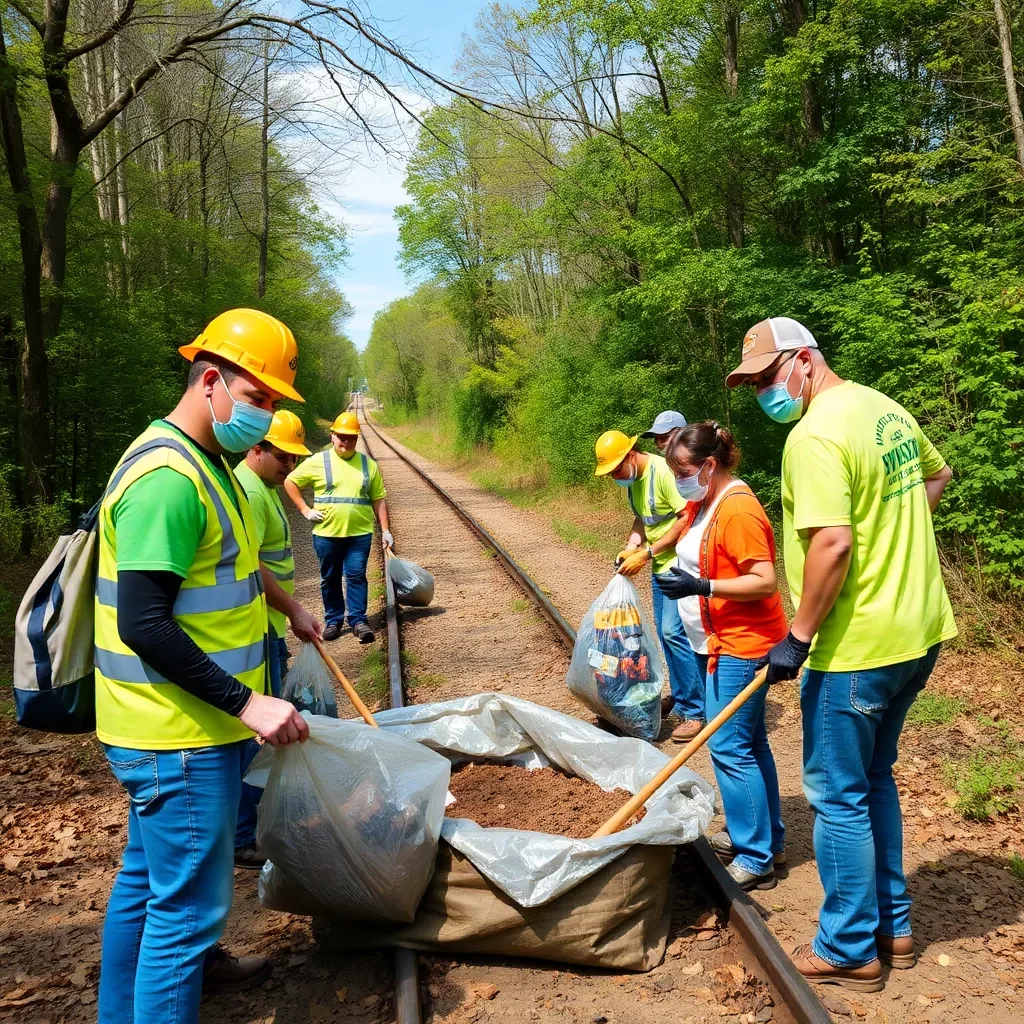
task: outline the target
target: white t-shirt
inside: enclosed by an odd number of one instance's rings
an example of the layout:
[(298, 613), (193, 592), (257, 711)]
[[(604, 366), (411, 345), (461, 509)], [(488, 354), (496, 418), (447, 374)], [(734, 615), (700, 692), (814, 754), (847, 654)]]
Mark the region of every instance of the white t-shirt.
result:
[[(715, 508), (729, 490), (743, 483), (737, 479), (730, 482), (716, 497), (711, 506), (706, 508), (702, 505), (698, 510), (696, 520), (676, 544), (677, 566), (694, 577), (700, 577), (700, 555), (705, 531)], [(704, 628), (700, 610), (700, 597), (694, 596), (679, 599), (677, 603), (679, 614), (685, 631), (691, 645), (696, 653), (707, 654), (707, 644), (708, 638)]]

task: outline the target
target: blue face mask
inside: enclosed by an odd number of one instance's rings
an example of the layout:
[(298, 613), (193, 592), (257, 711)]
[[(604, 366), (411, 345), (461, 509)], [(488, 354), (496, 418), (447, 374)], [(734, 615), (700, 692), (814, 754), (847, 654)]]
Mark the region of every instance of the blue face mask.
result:
[(758, 392), (756, 396), (758, 403), (767, 416), (776, 422), (784, 424), (794, 422), (802, 417), (804, 411), (803, 394), (804, 385), (806, 378), (801, 382), (800, 392), (796, 398), (790, 396), (788, 390), (788, 383), (797, 363), (794, 357), (788, 376), (785, 381), (773, 384)]
[(622, 479), (615, 477), (611, 478), (614, 480), (615, 484), (621, 487), (626, 488), (630, 487), (636, 478), (636, 470), (635, 466), (632, 466), (628, 477)]
[(704, 467), (702, 465), (701, 470), (691, 476), (682, 478), (677, 478), (675, 482), (677, 491), (682, 498), (687, 501), (700, 501), (705, 497), (709, 489), (708, 484), (700, 484), (699, 477)]
[(216, 442), (227, 452), (238, 453), (246, 451), (264, 439), (270, 428), (273, 418), (273, 412), (234, 399), (222, 377), (218, 374), (220, 381), (233, 405), (231, 416), (226, 423), (219, 422), (212, 406), (212, 399), (207, 398), (213, 420), (213, 431)]

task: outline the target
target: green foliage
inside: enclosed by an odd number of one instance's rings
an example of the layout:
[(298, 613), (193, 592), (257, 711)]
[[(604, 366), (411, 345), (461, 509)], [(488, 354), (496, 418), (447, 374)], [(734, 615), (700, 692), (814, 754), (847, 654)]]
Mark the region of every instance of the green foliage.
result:
[(1011, 873), (1019, 880), (1024, 881), (1024, 858), (1015, 852), (1008, 859), (1007, 865)]
[(967, 761), (947, 762), (944, 769), (947, 778), (954, 787), (957, 797), (954, 809), (966, 819), (983, 821), (1008, 812), (1018, 806), (1018, 793), (1024, 770), (1024, 757), (978, 750)]
[(919, 726), (928, 725), (947, 725), (966, 711), (966, 705), (964, 701), (944, 695), (925, 690), (916, 698), (909, 711), (906, 718), (906, 724)]

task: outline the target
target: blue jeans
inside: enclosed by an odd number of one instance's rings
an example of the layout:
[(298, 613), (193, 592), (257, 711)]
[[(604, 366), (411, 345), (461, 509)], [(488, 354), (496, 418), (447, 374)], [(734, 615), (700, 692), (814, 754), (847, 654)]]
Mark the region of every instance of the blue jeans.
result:
[(108, 763), (130, 799), (127, 846), (109, 900), (103, 929), (98, 1008), (98, 1024), (195, 1024), (198, 1018), (205, 955), (224, 931), (233, 898), (233, 837), (247, 740), (226, 745), (185, 750), (147, 751), (105, 746)]
[(801, 689), (805, 795), (815, 814), (813, 843), (824, 895), (813, 951), (833, 966), (861, 966), (877, 957), (875, 934), (898, 937), (911, 935), (910, 902), (903, 870), (902, 815), (892, 770), (906, 713), (934, 668), (940, 646), (936, 643), (923, 657), (894, 665), (852, 672), (805, 671)]
[[(320, 564), (321, 590), (325, 613), (325, 625), (344, 624), (346, 610), (346, 596), (348, 607), (348, 624), (352, 626), (368, 620), (366, 615), (368, 592), (366, 571), (372, 540), (372, 533), (349, 537), (338, 538), (313, 535), (313, 546)], [(346, 587), (343, 593), (343, 578)]]
[[(707, 742), (722, 799), (728, 832), (736, 854), (734, 862), (742, 868), (759, 876), (772, 871), (774, 854), (784, 850), (784, 830), (776, 765), (769, 745), (765, 719), (766, 687), (762, 687), (750, 697)], [(715, 672), (706, 676), (706, 706), (708, 717), (713, 718), (751, 682), (756, 672), (757, 659), (743, 659), (720, 654)], [(696, 655), (705, 671), (709, 660), (707, 655)]]
[(698, 664), (697, 657), (686, 635), (678, 610), (677, 602), (664, 596), (657, 584), (652, 581), (652, 597), (656, 631), (661, 642), (669, 672), (670, 691), (674, 703), (672, 711), (684, 720), (705, 721), (703, 668)]
[[(264, 789), (251, 786), (242, 782), (234, 844), (236, 848), (247, 846), (255, 843), (257, 820), (257, 808)], [(289, 656), (285, 639), (275, 636), (273, 629), (270, 630), (270, 656), (269, 665), (272, 696), (280, 697)], [(242, 764), (243, 777), (261, 745), (253, 739), (248, 741), (248, 749)]]

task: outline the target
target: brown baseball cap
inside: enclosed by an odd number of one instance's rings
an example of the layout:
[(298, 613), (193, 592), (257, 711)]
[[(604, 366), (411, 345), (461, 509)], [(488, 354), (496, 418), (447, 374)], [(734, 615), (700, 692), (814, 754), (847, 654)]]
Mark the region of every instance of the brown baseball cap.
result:
[(802, 348), (818, 348), (817, 342), (809, 330), (797, 320), (787, 317), (776, 317), (762, 320), (749, 329), (743, 339), (741, 364), (726, 377), (726, 387), (733, 388), (768, 369), (783, 352), (798, 350)]

